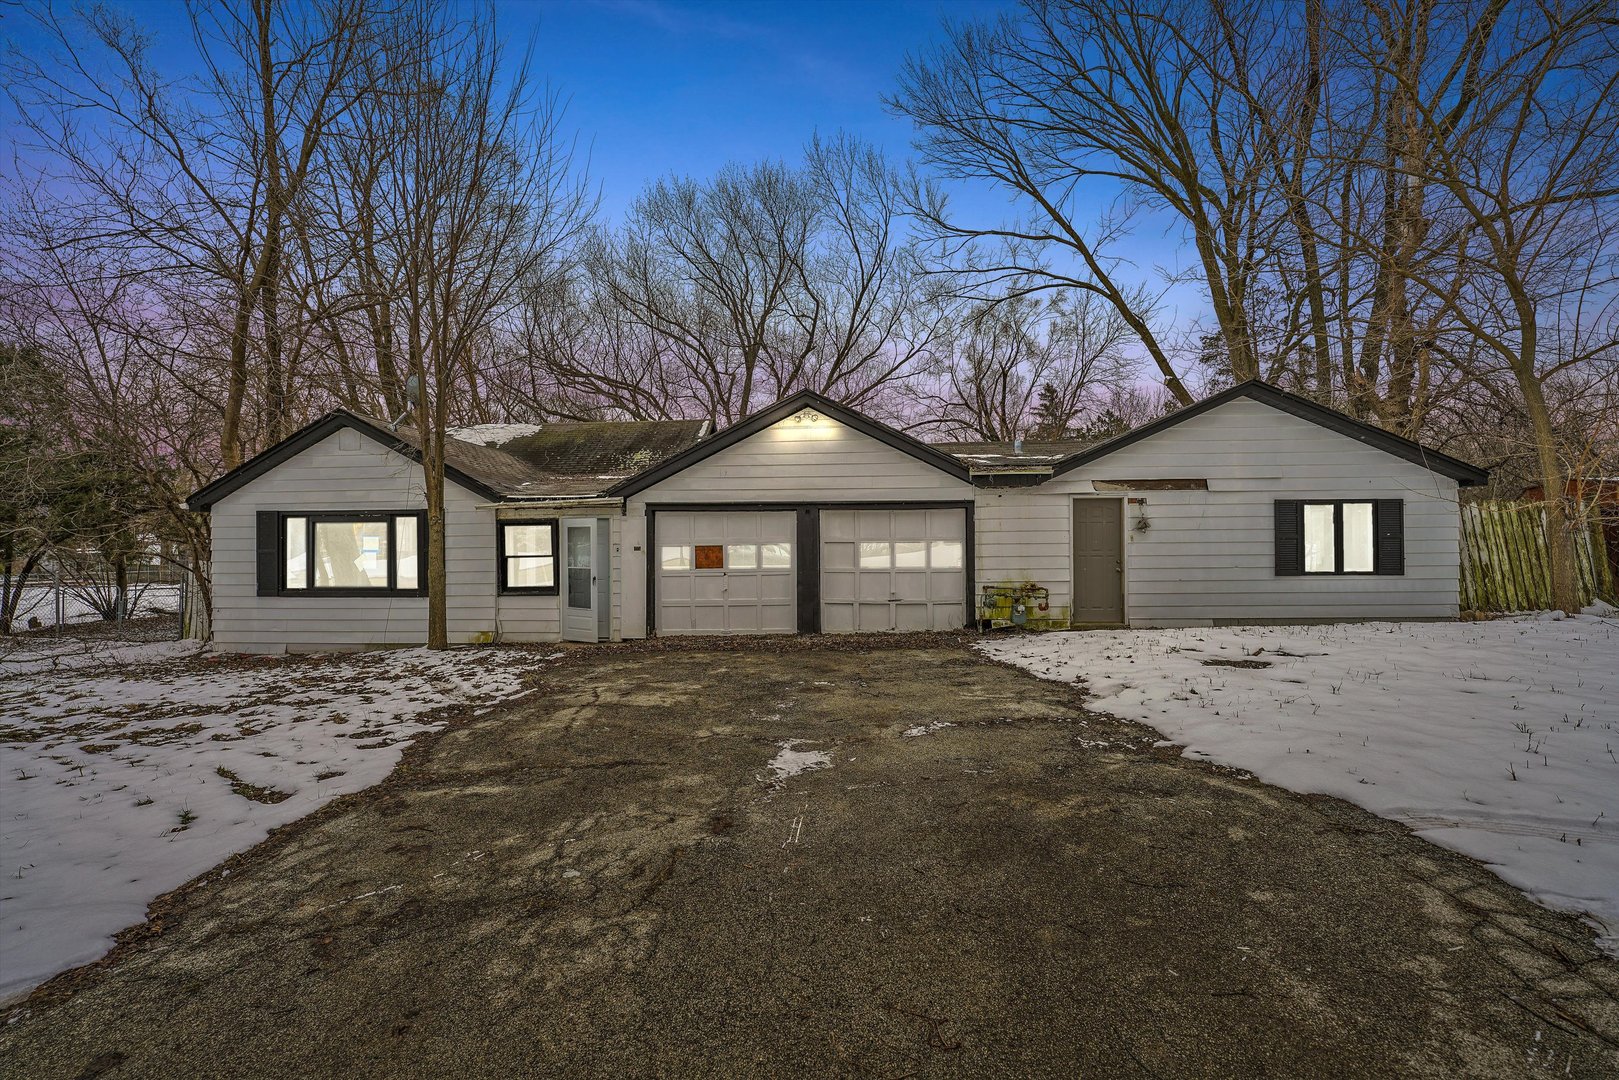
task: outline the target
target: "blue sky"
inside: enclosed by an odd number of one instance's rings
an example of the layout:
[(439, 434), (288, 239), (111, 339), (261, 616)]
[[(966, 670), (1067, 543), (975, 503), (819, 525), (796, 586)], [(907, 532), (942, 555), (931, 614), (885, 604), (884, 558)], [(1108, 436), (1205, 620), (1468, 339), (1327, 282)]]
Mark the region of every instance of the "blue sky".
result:
[[(883, 147), (897, 161), (910, 153), (911, 124), (887, 111), (881, 99), (893, 89), (905, 58), (942, 40), (944, 23), (988, 19), (1015, 6), (1011, 0), (504, 0), (496, 0), (497, 24), (516, 60), (532, 45), (532, 72), (568, 102), (567, 127), (576, 131), (607, 222), (615, 223), (648, 182), (673, 173), (707, 178), (727, 163), (796, 158), (811, 135), (845, 130)], [(183, 4), (166, 0), (120, 0), (152, 37), (153, 54), (169, 76), (181, 79), (197, 70), (197, 58)], [(974, 223), (992, 224), (1017, 212), (1004, 193), (985, 185), (953, 185), (950, 196), (959, 216)], [(0, 34), (25, 52), (44, 47), (44, 39), (22, 11), (0, 7)], [(1179, 242), (1148, 225), (1131, 243), (1144, 262), (1175, 262)], [(1185, 314), (1196, 314), (1202, 303), (1193, 290), (1173, 291)], [(0, 95), (0, 132), (13, 133), (9, 102)]]
[(615, 218), (649, 180), (672, 173), (707, 176), (728, 162), (795, 157), (812, 133), (845, 130), (881, 145), (897, 157), (909, 152), (910, 122), (890, 115), (882, 104), (907, 54), (939, 39), (942, 21), (987, 17), (1009, 6), (1000, 0), (894, 0), (882, 3), (845, 0), (793, 3), (747, 0), (692, 2), (669, 0), (555, 0), (501, 3), (497, 15), (514, 45), (534, 38), (534, 70), (569, 98), (569, 118), (591, 151), (591, 175), (602, 187), (604, 211)]

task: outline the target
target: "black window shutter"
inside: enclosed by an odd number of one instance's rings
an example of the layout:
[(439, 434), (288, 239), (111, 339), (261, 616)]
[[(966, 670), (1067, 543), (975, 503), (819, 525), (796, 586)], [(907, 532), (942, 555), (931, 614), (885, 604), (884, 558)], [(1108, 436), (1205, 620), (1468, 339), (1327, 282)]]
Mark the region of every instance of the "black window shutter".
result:
[(1398, 499), (1376, 500), (1374, 511), (1375, 551), (1375, 573), (1381, 575), (1404, 575), (1404, 554), (1403, 501)]
[(280, 543), (279, 514), (275, 511), (258, 511), (256, 517), (257, 596), (275, 595), (279, 592), (280, 576)]
[(1298, 500), (1275, 500), (1275, 574), (1279, 576), (1295, 576), (1303, 574), (1303, 503)]

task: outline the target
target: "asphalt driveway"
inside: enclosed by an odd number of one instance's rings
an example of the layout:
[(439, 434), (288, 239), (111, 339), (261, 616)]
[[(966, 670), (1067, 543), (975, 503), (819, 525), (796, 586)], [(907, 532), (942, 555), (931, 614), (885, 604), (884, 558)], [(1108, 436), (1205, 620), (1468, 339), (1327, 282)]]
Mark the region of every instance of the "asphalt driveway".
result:
[(1154, 746), (1154, 732), (1087, 713), (1077, 692), (985, 661), (960, 646), (900, 647), (807, 641), (683, 648), (641, 646), (571, 650), (533, 696), (458, 722), (414, 750), (387, 784), (337, 802), (153, 906), (153, 919), (103, 964), (47, 983), (0, 1028), (0, 1070), (17, 1077), (682, 1075), (1019, 1076), (1613, 1075), (1619, 1071), (1619, 965), (1598, 955), (1580, 924), (1534, 906), (1478, 866), (1337, 800), (1301, 798)]

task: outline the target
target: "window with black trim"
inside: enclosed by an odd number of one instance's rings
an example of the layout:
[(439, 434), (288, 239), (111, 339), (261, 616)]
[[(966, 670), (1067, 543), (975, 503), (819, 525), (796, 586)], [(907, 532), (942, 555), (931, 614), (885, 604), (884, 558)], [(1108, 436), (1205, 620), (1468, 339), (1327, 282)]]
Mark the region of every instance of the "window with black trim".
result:
[(545, 594), (558, 594), (557, 557), (557, 521), (553, 519), (518, 521), (501, 520), (498, 524), (498, 553), (500, 588), (502, 593)]
[(380, 511), (372, 512), (289, 512), (280, 514), (278, 534), (279, 593), (291, 595), (310, 594), (355, 596), (395, 594), (422, 595), (426, 585), (424, 570), (425, 513), (417, 511)]
[(1277, 575), (1403, 575), (1403, 501), (1396, 499), (1374, 500), (1276, 500), (1275, 554)]

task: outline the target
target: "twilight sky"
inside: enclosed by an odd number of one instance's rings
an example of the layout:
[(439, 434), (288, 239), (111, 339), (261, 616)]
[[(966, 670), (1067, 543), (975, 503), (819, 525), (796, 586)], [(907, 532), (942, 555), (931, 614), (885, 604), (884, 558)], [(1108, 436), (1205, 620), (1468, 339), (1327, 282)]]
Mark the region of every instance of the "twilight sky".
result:
[[(614, 223), (647, 182), (670, 173), (706, 177), (728, 162), (775, 158), (793, 160), (812, 133), (846, 130), (880, 145), (898, 161), (910, 152), (911, 124), (885, 110), (881, 97), (891, 92), (905, 57), (941, 39), (942, 23), (985, 19), (1013, 6), (1013, 0), (497, 0), (497, 23), (517, 57), (532, 41), (534, 74), (568, 99), (567, 127), (578, 132), (581, 151), (589, 154), (591, 182), (601, 190), (603, 217)], [(198, 69), (188, 21), (179, 0), (108, 0), (131, 11), (153, 37), (153, 54), (167, 75), (181, 79)], [(1010, 215), (1007, 197), (989, 186), (952, 187), (952, 201), (965, 218), (988, 223)], [(45, 46), (25, 14), (0, 5), (0, 34), (25, 52)], [(1132, 242), (1141, 260), (1174, 263), (1181, 244), (1151, 228)], [(16, 142), (10, 103), (0, 95), (0, 130), (7, 144)], [(1202, 303), (1184, 286), (1171, 293), (1184, 313), (1196, 317)]]
[(570, 98), (569, 117), (592, 149), (592, 175), (603, 187), (604, 210), (614, 218), (648, 180), (671, 173), (707, 176), (729, 161), (795, 157), (810, 134), (845, 130), (875, 142), (899, 158), (909, 151), (910, 124), (887, 113), (880, 99), (891, 90), (906, 54), (938, 40), (943, 19), (959, 21), (987, 17), (1010, 6), (1008, 0), (824, 0), (794, 3), (765, 0), (554, 0), (501, 3), (498, 17), (516, 43), (535, 35), (535, 70)]

